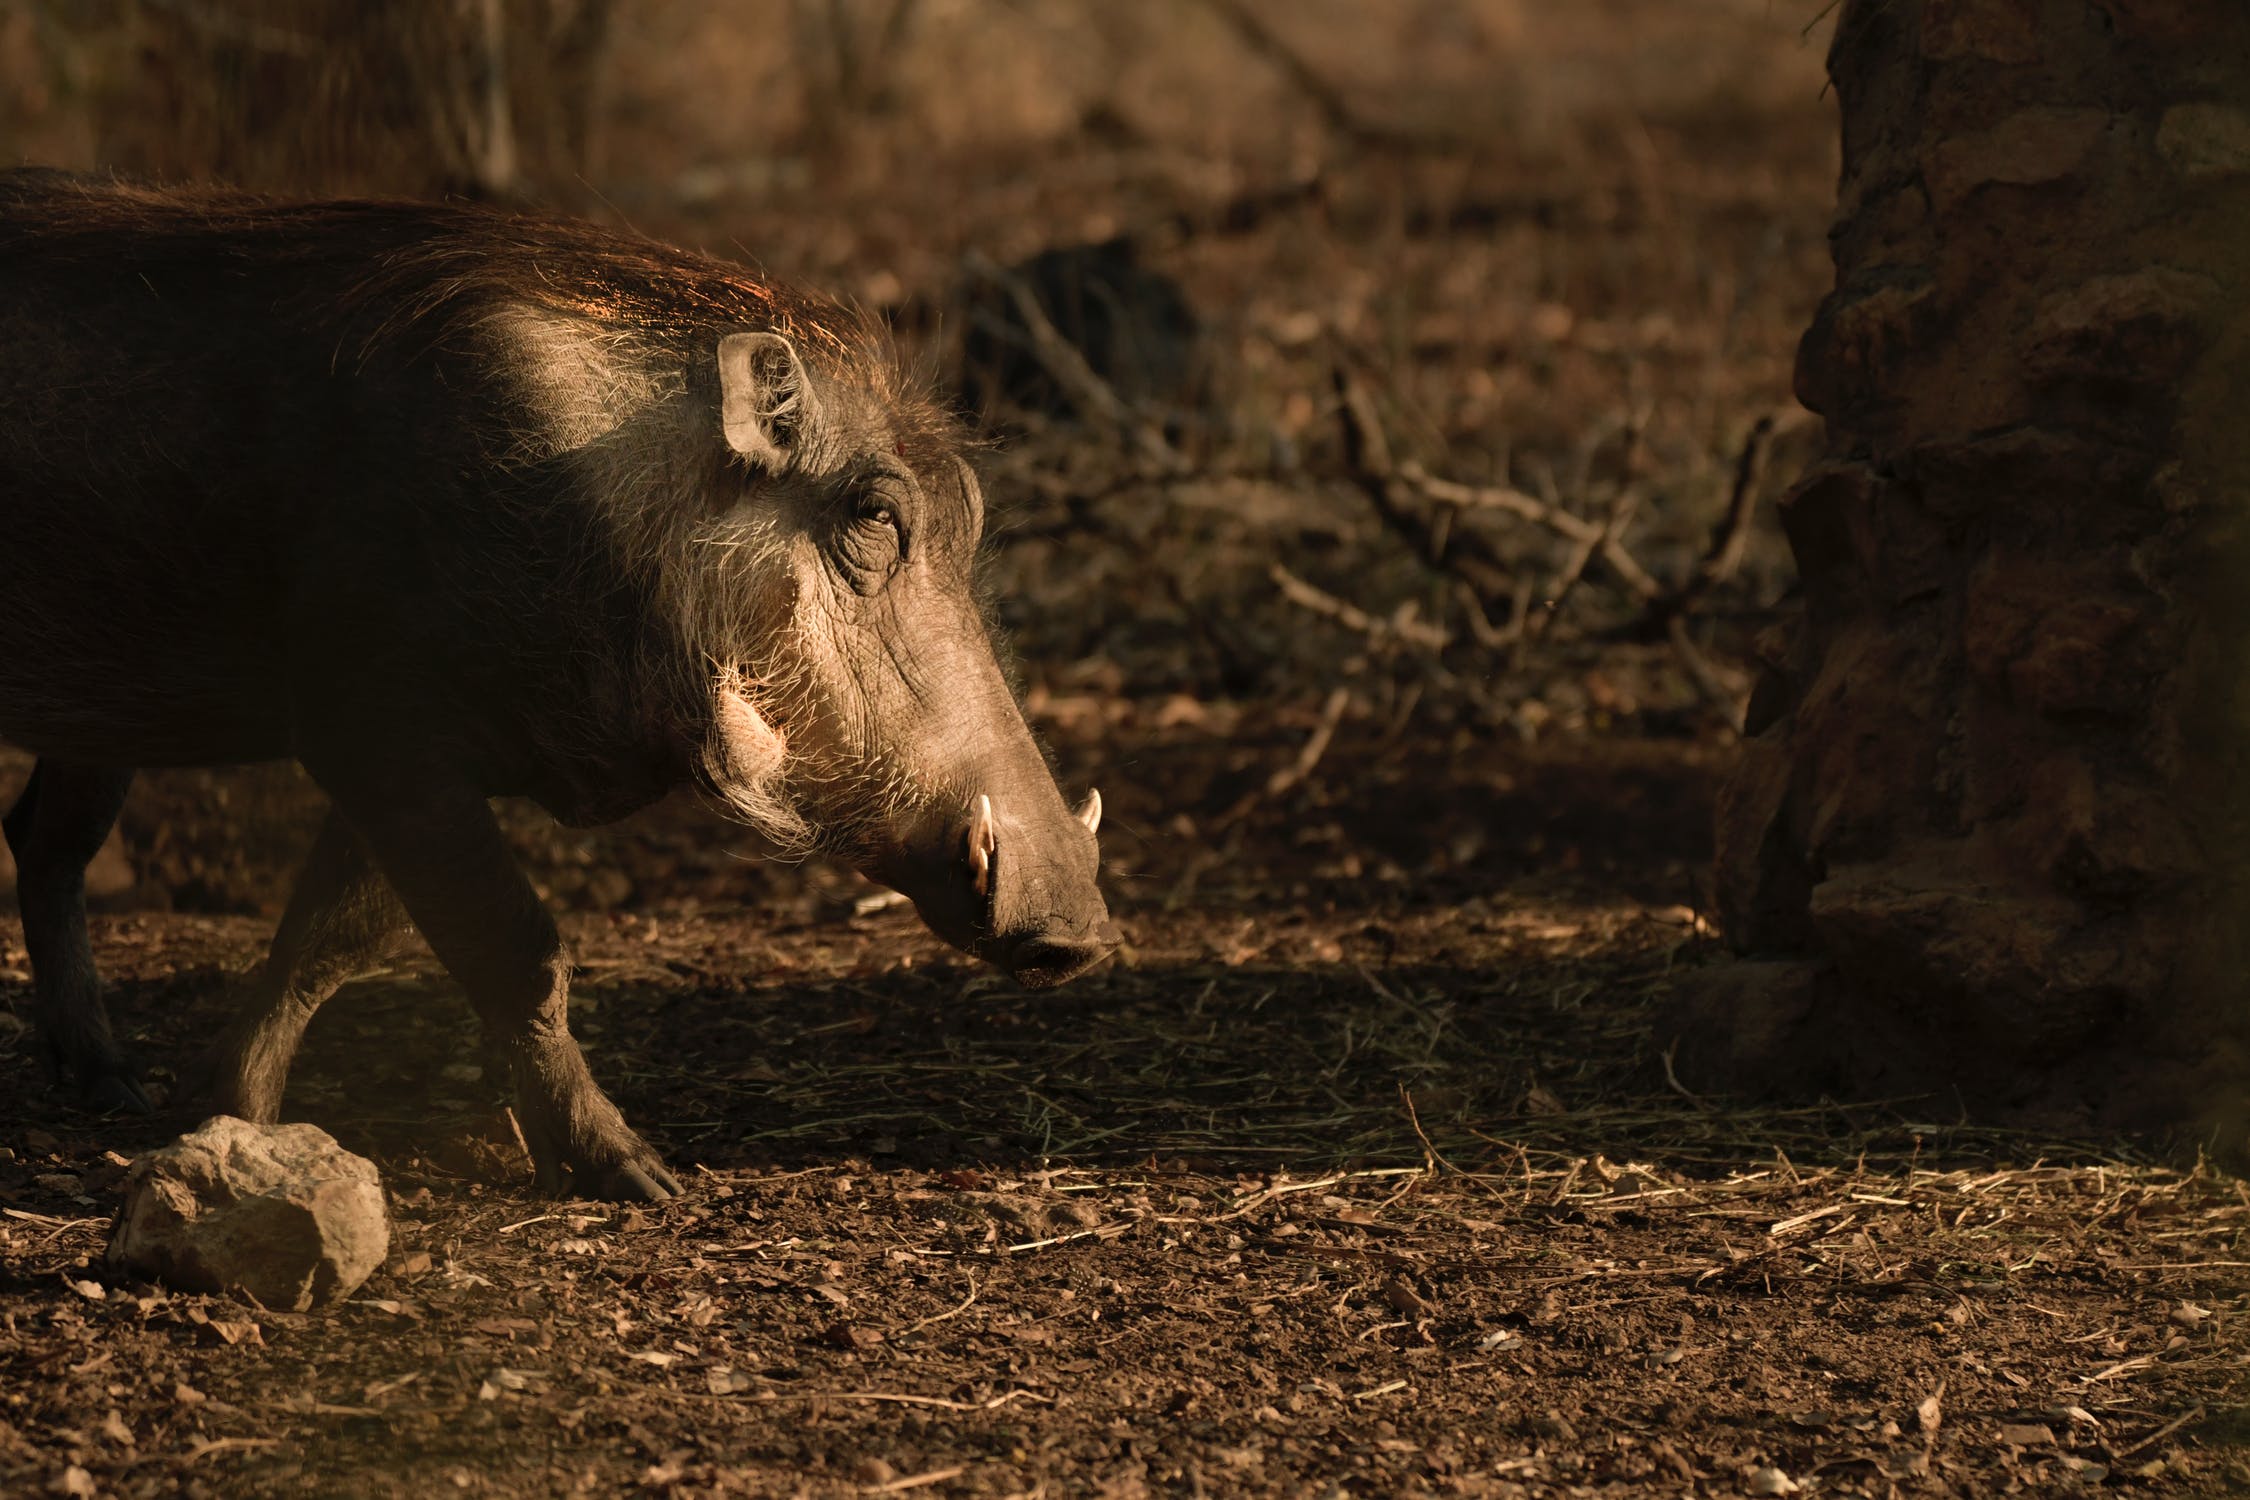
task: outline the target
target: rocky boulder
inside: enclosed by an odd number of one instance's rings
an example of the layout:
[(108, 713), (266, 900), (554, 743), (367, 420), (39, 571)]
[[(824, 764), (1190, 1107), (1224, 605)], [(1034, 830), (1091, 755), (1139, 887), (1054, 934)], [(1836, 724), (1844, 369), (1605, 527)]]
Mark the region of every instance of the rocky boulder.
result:
[(135, 1160), (126, 1178), (125, 1198), (112, 1227), (108, 1256), (111, 1264), (189, 1291), (226, 1292), (239, 1287), (266, 1308), (303, 1311), (347, 1297), (384, 1260), (389, 1231), (379, 1179), (372, 1163), (343, 1149), (319, 1128), (303, 1123), (264, 1126), (220, 1115), (172, 1143)]

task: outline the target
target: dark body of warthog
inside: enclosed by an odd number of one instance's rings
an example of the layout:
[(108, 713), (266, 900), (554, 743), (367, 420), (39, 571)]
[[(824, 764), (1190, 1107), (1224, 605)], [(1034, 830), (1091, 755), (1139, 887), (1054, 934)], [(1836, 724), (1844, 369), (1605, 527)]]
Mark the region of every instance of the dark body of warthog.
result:
[(209, 1058), (213, 1103), (232, 1114), (271, 1120), (304, 1023), (335, 986), (375, 961), (410, 922), (471, 994), (545, 1183), (611, 1196), (664, 1196), (678, 1185), (596, 1086), (566, 1026), (567, 958), (554, 926), (502, 843), (486, 799), (528, 795), (567, 823), (610, 820), (691, 781), (784, 844), (832, 848), (910, 896), (940, 935), (1035, 984), (1062, 982), (1099, 958), (1113, 941), (1096, 883), (1098, 798), (1075, 816), (1065, 805), (1005, 683), (971, 587), (983, 502), (948, 421), (902, 381), (882, 342), (851, 315), (716, 262), (597, 228), (459, 206), (291, 202), (0, 172), (0, 736), (40, 758), (27, 792), (7, 817), (46, 1058), (102, 1103), (143, 1102), (111, 1039), (88, 949), (81, 878), (138, 767), (297, 758), (333, 799), (332, 811), (242, 1014)]

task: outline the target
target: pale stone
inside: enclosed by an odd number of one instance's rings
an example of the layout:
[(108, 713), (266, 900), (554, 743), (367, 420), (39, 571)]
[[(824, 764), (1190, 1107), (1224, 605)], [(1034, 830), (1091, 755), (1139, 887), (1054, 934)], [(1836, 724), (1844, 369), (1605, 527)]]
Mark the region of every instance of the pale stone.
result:
[(344, 1150), (328, 1134), (309, 1124), (258, 1125), (229, 1116), (216, 1116), (191, 1133), (134, 1161), (126, 1179), (125, 1198), (113, 1224), (108, 1255), (112, 1264), (190, 1291), (226, 1292), (240, 1287), (265, 1308), (303, 1311), (347, 1297), (384, 1260), (388, 1231), (382, 1191), (373, 1163)]

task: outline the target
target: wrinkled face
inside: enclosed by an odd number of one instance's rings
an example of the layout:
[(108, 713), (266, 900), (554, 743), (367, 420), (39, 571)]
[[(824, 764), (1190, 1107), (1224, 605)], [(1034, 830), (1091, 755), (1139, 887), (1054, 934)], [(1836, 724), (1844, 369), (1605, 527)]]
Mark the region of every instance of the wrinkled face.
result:
[(722, 341), (718, 355), (725, 440), (747, 463), (743, 497), (706, 542), (727, 550), (728, 606), (755, 620), (745, 660), (716, 661), (712, 736), (704, 759), (713, 790), (771, 835), (834, 849), (909, 898), (941, 937), (1035, 985), (1063, 983), (1109, 952), (1115, 940), (1097, 884), (1099, 796), (1075, 814), (1064, 803), (999, 667), (972, 585), (983, 520), (981, 494), (969, 466), (949, 454), (912, 466), (879, 403), (810, 374), (787, 339), (774, 333), (741, 333)]

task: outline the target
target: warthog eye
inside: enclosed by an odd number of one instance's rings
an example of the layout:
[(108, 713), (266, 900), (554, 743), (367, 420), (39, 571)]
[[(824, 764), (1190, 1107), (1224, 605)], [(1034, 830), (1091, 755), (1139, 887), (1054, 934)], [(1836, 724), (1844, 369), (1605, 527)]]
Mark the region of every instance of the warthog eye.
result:
[(839, 569), (856, 592), (864, 594), (876, 593), (897, 569), (906, 552), (906, 528), (897, 499), (879, 488), (860, 499), (834, 542)]

